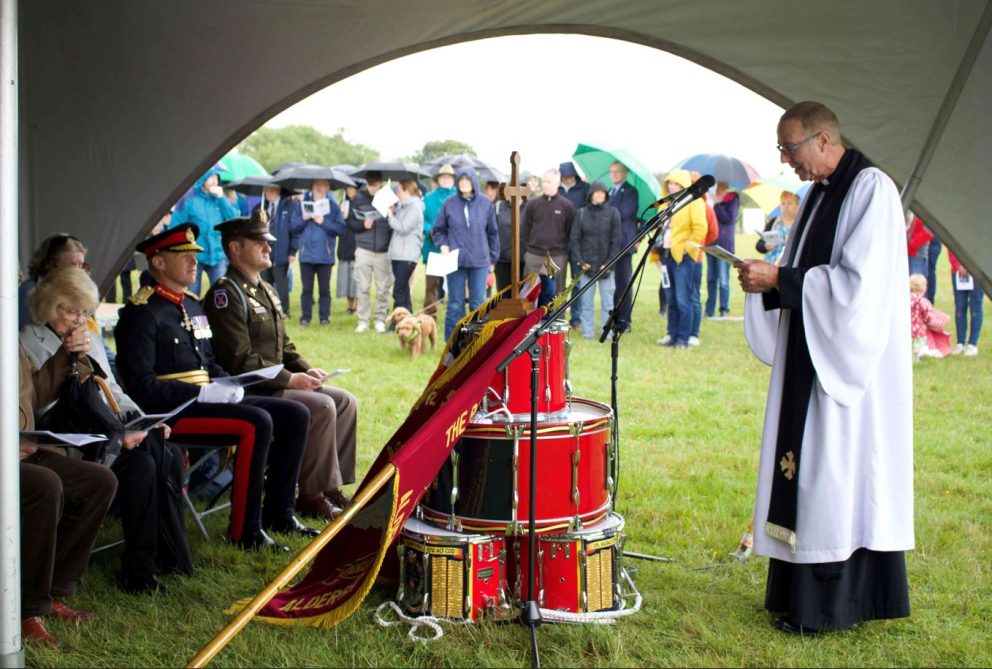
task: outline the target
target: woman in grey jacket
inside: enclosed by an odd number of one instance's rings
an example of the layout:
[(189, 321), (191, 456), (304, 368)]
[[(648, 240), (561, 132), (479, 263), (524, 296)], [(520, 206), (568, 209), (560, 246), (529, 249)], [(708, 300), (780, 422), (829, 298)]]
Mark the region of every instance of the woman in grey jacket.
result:
[(392, 234), (388, 249), (388, 256), (390, 260), (394, 277), (393, 292), (393, 308), (404, 307), (412, 312), (411, 287), (413, 273), (420, 258), (423, 239), (424, 204), (419, 195), (419, 189), (415, 180), (404, 180), (399, 182), (396, 193), (400, 201), (395, 205), (387, 218)]

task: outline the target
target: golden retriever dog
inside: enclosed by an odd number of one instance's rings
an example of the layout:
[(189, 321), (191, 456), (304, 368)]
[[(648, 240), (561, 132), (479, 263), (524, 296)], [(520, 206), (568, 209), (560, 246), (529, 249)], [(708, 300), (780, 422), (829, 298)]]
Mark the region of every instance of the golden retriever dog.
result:
[(412, 358), (416, 359), (418, 355), (426, 351), (427, 343), (429, 339), (432, 351), (436, 346), (436, 323), (433, 317), (426, 315), (414, 316), (410, 315), (400, 320), (396, 325), (395, 331), (399, 341), (400, 348), (404, 350), (409, 348)]

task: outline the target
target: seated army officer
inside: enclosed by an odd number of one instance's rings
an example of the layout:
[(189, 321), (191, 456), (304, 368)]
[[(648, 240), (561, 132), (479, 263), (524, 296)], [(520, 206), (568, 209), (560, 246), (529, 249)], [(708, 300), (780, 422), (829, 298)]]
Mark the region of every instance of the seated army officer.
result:
[(357, 399), (345, 389), (323, 386), (324, 371), (311, 366), (296, 349), (287, 335), (279, 298), (273, 287), (260, 278), (260, 273), (271, 266), (270, 244), (275, 238), (268, 232), (263, 213), (257, 211), (252, 218), (235, 218), (214, 227), (221, 232), (223, 247), (229, 261), (227, 274), (214, 283), (204, 301), (204, 308), (215, 336), (214, 349), (218, 359), (227, 370), (237, 374), (281, 363), (285, 367), (273, 380), (254, 385), (251, 391), (294, 400), (305, 404), (310, 412), (309, 438), (302, 465), (296, 509), (303, 515), (334, 518), (350, 500), (340, 491), (340, 485), (354, 482)]
[(285, 399), (243, 396), (243, 388), (220, 386), (210, 378), (229, 376), (212, 355), (210, 326), (196, 297), (186, 289), (196, 279), (196, 253), (202, 250), (195, 240), (199, 230), (195, 224), (185, 224), (148, 238), (135, 248), (147, 256), (151, 282), (138, 291), (121, 310), (115, 333), (117, 345), (117, 371), (128, 393), (147, 413), (167, 412), (191, 398), (199, 399), (181, 412), (172, 427), (172, 434), (192, 443), (221, 446), (236, 443), (236, 447), (228, 539), (249, 551), (263, 546), (288, 551), (274, 542), (264, 530), (314, 535), (317, 531), (305, 526), (296, 519), (293, 509), (294, 491), (305, 446), (309, 413), (303, 404)]

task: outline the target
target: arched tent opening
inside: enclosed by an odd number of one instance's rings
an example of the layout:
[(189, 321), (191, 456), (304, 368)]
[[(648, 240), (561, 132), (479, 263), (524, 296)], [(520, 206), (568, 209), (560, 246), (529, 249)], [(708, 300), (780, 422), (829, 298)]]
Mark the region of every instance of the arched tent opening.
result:
[[(771, 4), (725, 2), (693, 10), (675, 3), (634, 2), (607, 14), (592, 3), (506, 3), (495, 8), (469, 3), (453, 6), (428, 3), (397, 11), (361, 3), (210, 3), (181, 3), (165, 8), (117, 3), (119, 11), (82, 6), (58, 9), (43, 1), (23, 6), (21, 28), (32, 39), (22, 41), (21, 257), (47, 233), (84, 224), (92, 240), (94, 274), (106, 285), (135, 242), (208, 166), (270, 117), (316, 91), (374, 65), (426, 49), (488, 37), (542, 33), (573, 33), (620, 39), (668, 51), (724, 75), (782, 106), (799, 99), (821, 99), (838, 111), (847, 138), (900, 183), (908, 177), (985, 2), (964, 0), (939, 6), (891, 4), (793, 8), (779, 17)], [(988, 140), (978, 125), (983, 104), (992, 94), (992, 51), (981, 52), (912, 207), (989, 284), (990, 240), (981, 233), (980, 190), (989, 171)], [(499, 76), (511, 82), (515, 72), (510, 58)], [(666, 88), (659, 73), (657, 91)]]

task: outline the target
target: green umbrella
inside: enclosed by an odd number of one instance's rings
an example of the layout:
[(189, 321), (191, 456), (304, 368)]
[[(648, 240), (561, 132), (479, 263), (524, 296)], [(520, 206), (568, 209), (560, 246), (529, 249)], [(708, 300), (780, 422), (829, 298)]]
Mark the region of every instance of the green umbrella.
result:
[(638, 189), (638, 216), (646, 209), (645, 218), (653, 214), (650, 205), (660, 197), (661, 186), (650, 170), (629, 152), (624, 148), (607, 149), (589, 144), (579, 143), (571, 158), (580, 168), (590, 182), (598, 180), (610, 185), (609, 172), (610, 164), (616, 161), (623, 163), (628, 169), (627, 181)]
[(268, 176), (267, 171), (259, 163), (249, 156), (238, 153), (229, 153), (218, 162), (222, 170), (219, 174), (219, 177), (222, 182), (230, 182), (254, 176)]

